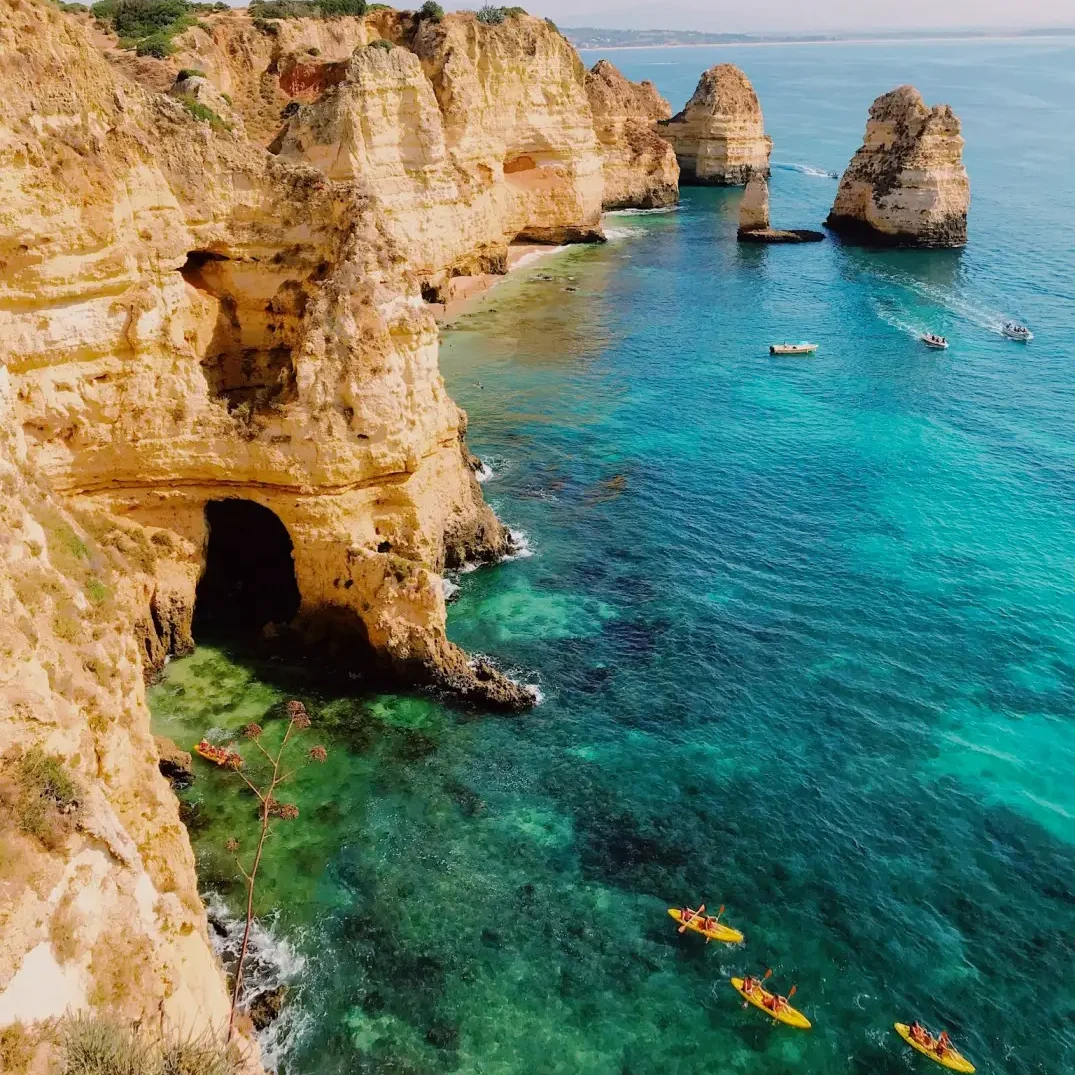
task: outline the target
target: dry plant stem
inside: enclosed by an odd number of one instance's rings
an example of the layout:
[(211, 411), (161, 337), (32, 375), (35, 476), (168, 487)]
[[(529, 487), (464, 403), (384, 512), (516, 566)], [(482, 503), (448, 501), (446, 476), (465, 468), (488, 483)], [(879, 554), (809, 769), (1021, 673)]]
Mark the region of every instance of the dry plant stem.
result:
[(247, 901), (245, 925), (240, 952), (235, 974), (228, 1028), (228, 1041), (233, 1037), (235, 1017), (242, 987), (244, 966), (254, 914), (254, 902), (256, 879), (265, 842), (270, 833), (270, 812), (274, 799), (274, 790), (290, 774), (280, 775), (280, 766), (283, 754), (295, 722), (294, 716), (289, 722), (285, 734), (275, 757), (269, 754), (256, 737), (252, 741), (272, 765), (272, 776), (264, 794), (240, 772), (240, 776), (257, 796), (261, 805), (261, 824), (257, 847), (251, 870), (249, 874), (238, 864), (247, 884)]

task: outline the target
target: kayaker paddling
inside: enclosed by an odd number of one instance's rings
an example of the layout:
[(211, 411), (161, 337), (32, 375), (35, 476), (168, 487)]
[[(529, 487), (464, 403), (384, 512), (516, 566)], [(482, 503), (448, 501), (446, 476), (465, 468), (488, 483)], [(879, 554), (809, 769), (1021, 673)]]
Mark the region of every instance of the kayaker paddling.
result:
[(895, 1028), (903, 1040), (916, 1050), (947, 1069), (968, 1074), (975, 1072), (974, 1066), (955, 1048), (947, 1031), (943, 1030), (936, 1038), (921, 1024), (916, 1020), (909, 1024), (896, 1023)]

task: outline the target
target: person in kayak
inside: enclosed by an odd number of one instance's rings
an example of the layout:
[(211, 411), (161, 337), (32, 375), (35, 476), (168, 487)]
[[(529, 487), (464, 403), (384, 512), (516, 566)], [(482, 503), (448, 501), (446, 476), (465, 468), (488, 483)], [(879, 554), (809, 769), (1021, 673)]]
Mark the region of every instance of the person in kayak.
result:
[(943, 1059), (952, 1048), (951, 1040), (946, 1030), (942, 1030), (935, 1043), (934, 1047), (938, 1057)]
[(916, 1019), (910, 1025), (908, 1029), (909, 1036), (915, 1041), (928, 1047), (932, 1047), (932, 1037)]
[(742, 991), (745, 995), (752, 995), (759, 983), (754, 978), (747, 976), (743, 978)]

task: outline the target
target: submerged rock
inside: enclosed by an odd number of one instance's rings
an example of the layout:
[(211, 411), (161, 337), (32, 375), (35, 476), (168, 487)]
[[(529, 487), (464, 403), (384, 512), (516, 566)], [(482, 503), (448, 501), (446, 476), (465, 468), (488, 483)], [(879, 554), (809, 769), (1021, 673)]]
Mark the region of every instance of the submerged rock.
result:
[(672, 143), (681, 171), (681, 182), (687, 184), (718, 185), (743, 185), (754, 175), (768, 176), (772, 141), (764, 132), (764, 122), (758, 98), (747, 76), (734, 64), (719, 64), (704, 72), (692, 97), (683, 110), (675, 116), (658, 124), (658, 132)]
[(600, 60), (586, 75), (586, 89), (594, 119), (594, 127), (602, 152), (604, 180), (603, 209), (608, 210), (631, 208), (660, 208), (676, 204), (679, 197), (679, 168), (672, 145), (654, 131), (654, 123), (669, 118), (672, 109), (649, 80), (636, 83), (626, 79), (616, 67), (607, 60)]
[(849, 240), (873, 244), (924, 247), (959, 247), (966, 243), (970, 187), (962, 159), (963, 139), (960, 133), (960, 121), (948, 105), (928, 107), (915, 87), (906, 84), (877, 98), (871, 107), (864, 141), (844, 173), (826, 225)]

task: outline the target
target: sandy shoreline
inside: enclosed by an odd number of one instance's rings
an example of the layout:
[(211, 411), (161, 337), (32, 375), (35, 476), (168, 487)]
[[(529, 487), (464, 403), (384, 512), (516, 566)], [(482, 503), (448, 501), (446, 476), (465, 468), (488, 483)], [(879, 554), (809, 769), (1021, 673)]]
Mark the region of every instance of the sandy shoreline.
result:
[(435, 304), (437, 321), (442, 323), (453, 319), (476, 299), (502, 281), (507, 279), (516, 271), (563, 249), (565, 247), (542, 244), (520, 243), (509, 246), (507, 258), (507, 272), (503, 274), (485, 274), (455, 277), (448, 284), (449, 296), (444, 304)]

